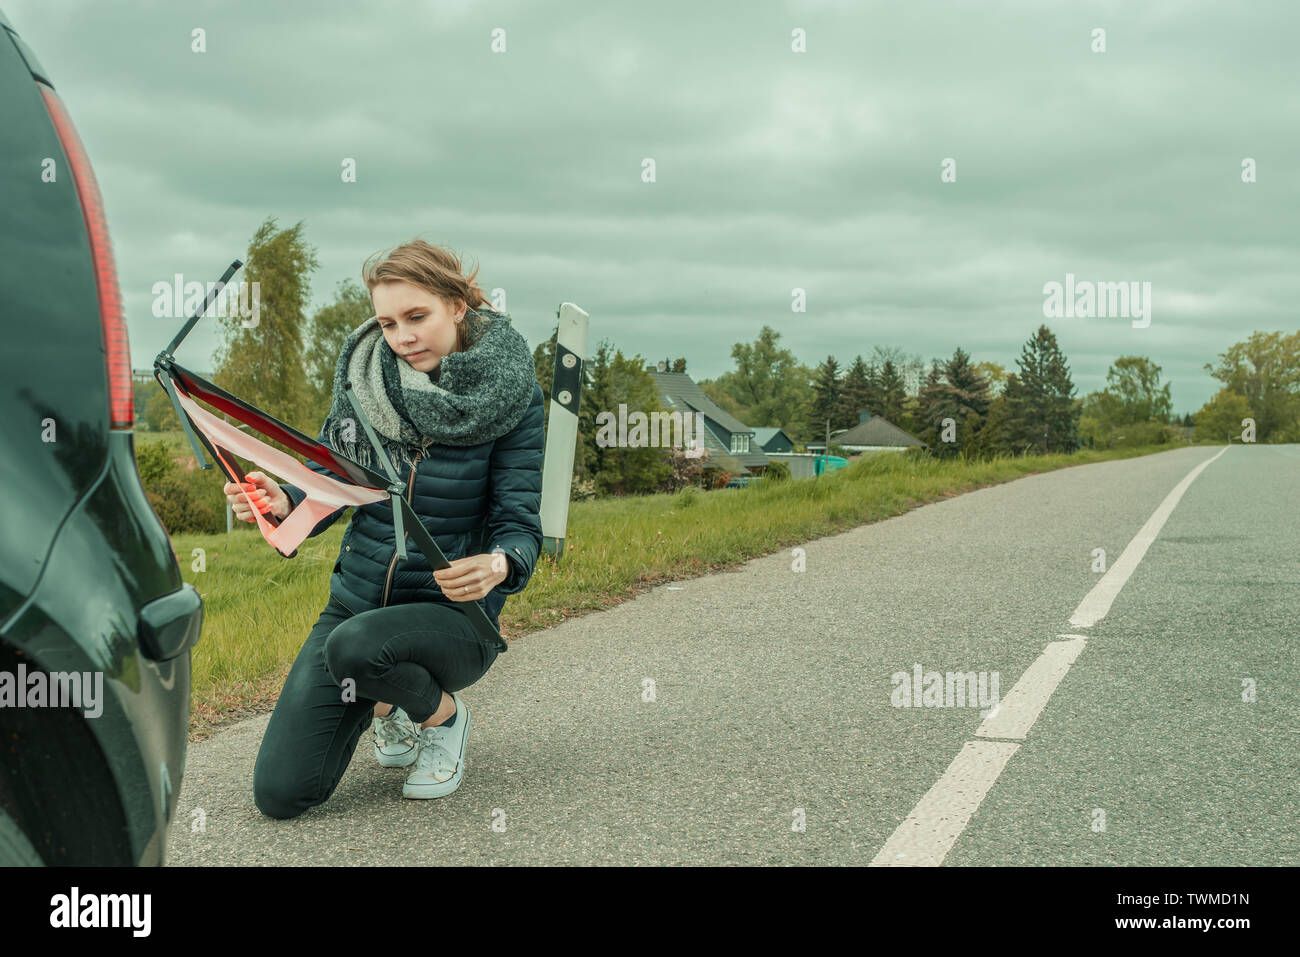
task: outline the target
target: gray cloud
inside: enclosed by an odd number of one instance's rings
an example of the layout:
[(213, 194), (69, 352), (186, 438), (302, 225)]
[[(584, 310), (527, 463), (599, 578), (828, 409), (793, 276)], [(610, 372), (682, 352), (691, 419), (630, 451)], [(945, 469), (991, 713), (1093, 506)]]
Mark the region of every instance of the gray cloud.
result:
[[(1165, 368), (1179, 412), (1197, 409), (1217, 388), (1201, 366), (1253, 330), (1294, 329), (1297, 106), (1293, 95), (1294, 4), (1162, 3), (790, 3), (714, 5), (667, 2), (644, 7), (509, 3), (134, 3), (123, 6), (7, 0), (4, 11), (51, 72), (95, 163), (114, 238), (136, 367), (147, 367), (179, 322), (150, 316), (151, 286), (176, 274), (213, 281), (269, 214), (286, 226), (303, 219), (322, 264), (312, 281), (317, 306), (372, 253), (416, 236), (448, 244), (482, 266), (480, 281), (507, 289), (507, 307), (531, 344), (549, 335), (559, 301), (574, 300), (592, 315), (592, 336), (651, 359), (684, 354), (698, 379), (731, 369), (730, 348), (770, 324), (804, 363), (835, 354), (843, 363), (881, 343), (931, 358), (957, 348), (1011, 367), (1025, 339), (1045, 320), (1061, 338), (1081, 394), (1099, 386), (1118, 354), (1148, 354)], [(1154, 320), (1143, 330), (1122, 319), (1044, 320), (1042, 286), (1070, 272), (1080, 279), (1153, 283)], [(191, 366), (210, 368), (218, 324), (204, 319), (181, 353)], [(789, 313), (793, 287), (807, 289), (808, 314)], [(1260, 182), (1241, 184), (1240, 161), (1256, 158)], [(342, 158), (357, 159), (358, 183), (339, 182)], [(1107, 53), (1089, 52), (1092, 28), (1107, 29)], [(207, 30), (207, 53), (189, 52), (192, 28)], [(507, 30), (507, 54), (489, 51), (492, 29)], [(792, 29), (807, 30), (808, 53), (790, 52)], [(944, 157), (957, 160), (957, 183), (939, 182)], [(642, 158), (656, 159), (657, 183), (640, 182)]]

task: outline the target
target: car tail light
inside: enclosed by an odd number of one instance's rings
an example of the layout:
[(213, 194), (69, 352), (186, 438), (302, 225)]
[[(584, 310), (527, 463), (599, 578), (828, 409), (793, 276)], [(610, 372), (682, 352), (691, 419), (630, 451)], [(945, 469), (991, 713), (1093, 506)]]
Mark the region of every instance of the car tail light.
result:
[(90, 242), (100, 308), (100, 321), (106, 352), (106, 364), (110, 401), (110, 429), (132, 429), (134, 424), (134, 399), (129, 346), (113, 252), (100, 191), (82, 142), (62, 102), (51, 87), (39, 82), (38, 86), (69, 162), (83, 212)]

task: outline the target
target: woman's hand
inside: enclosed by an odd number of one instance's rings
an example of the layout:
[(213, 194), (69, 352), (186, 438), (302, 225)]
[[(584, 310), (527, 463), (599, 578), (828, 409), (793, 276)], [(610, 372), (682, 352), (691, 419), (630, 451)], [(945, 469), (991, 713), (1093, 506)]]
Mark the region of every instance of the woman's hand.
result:
[(506, 579), (509, 570), (505, 555), (495, 554), (480, 554), (451, 561), (448, 568), (435, 570), (433, 576), (446, 597), (458, 602), (476, 600), (484, 597), (498, 584)]
[[(285, 519), (291, 510), (291, 503), (287, 495), (273, 479), (258, 471), (246, 473), (247, 482), (242, 486), (262, 514), (269, 512), (279, 519)], [(222, 488), (233, 510), (234, 517), (241, 521), (254, 522), (254, 516), (240, 491), (241, 487), (240, 483), (227, 482)]]

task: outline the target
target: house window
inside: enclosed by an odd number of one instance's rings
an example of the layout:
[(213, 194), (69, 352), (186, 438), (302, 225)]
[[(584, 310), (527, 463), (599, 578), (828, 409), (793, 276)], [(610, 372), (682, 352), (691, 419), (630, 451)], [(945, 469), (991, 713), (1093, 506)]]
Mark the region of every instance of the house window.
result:
[(750, 437), (746, 434), (737, 434), (733, 433), (731, 437), (731, 444), (730, 451), (733, 453), (748, 453), (750, 450)]

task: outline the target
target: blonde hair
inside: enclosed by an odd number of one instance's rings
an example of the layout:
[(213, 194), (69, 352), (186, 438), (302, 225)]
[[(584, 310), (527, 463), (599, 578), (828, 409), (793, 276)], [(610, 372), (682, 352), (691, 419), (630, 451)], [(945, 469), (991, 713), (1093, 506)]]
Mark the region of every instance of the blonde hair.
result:
[[(464, 302), (468, 312), (488, 303), (487, 297), (475, 281), (478, 271), (478, 265), (470, 276), (463, 275), (460, 259), (448, 248), (431, 244), (421, 239), (415, 239), (386, 252), (375, 253), (362, 266), (362, 280), (371, 293), (377, 284), (389, 281), (403, 281), (421, 288), (437, 296), (451, 308), (457, 300)], [(471, 324), (469, 320), (456, 323), (457, 351), (465, 351), (475, 336), (467, 327)]]

